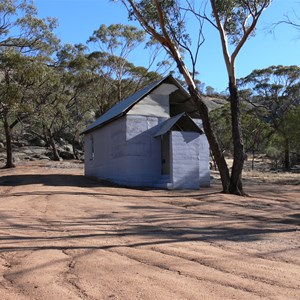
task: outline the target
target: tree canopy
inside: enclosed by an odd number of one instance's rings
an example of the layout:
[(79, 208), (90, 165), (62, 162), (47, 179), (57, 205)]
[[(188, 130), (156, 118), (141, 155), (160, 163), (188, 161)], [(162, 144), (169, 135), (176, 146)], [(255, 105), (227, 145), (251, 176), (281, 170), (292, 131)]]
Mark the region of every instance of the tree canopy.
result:
[[(291, 144), (298, 143), (300, 140), (295, 136), (294, 131), (290, 123), (290, 119), (300, 104), (300, 67), (295, 65), (291, 66), (271, 66), (267, 68), (254, 71), (244, 78), (240, 79), (240, 85), (249, 89), (251, 92), (250, 96), (247, 100), (255, 109), (255, 113), (260, 119), (265, 121), (273, 130), (273, 137), (276, 137), (277, 141), (285, 154), (284, 163), (285, 169), (290, 169), (290, 160)], [(289, 137), (293, 135), (293, 139)], [(297, 132), (297, 127), (295, 129)]]
[[(18, 0), (3, 0), (0, 5), (0, 112), (1, 132), (7, 155), (6, 167), (14, 167), (13, 146), (16, 135), (24, 131), (39, 137), (52, 152), (52, 159), (60, 159), (61, 153), (57, 146), (63, 138), (73, 145), (73, 157), (78, 157), (78, 150), (82, 147), (80, 133), (86, 125), (105, 112), (113, 105), (152, 82), (161, 78), (170, 70), (170, 66), (176, 65), (182, 81), (187, 88), (203, 122), (204, 129), (221, 176), (223, 191), (229, 193), (245, 194), (242, 185), (242, 170), (246, 152), (251, 152), (254, 159), (255, 153), (263, 151), (283, 161), (284, 167), (288, 170), (299, 155), (299, 96), (299, 66), (272, 66), (259, 70), (255, 70), (241, 80), (236, 79), (237, 56), (249, 38), (255, 38), (256, 25), (264, 10), (269, 7), (271, 0), (230, 0), (222, 1), (216, 0), (204, 1), (182, 0), (147, 1), (141, 0), (120, 0), (127, 8), (130, 18), (140, 21), (141, 28), (122, 24), (101, 25), (92, 32), (85, 43), (75, 45), (69, 44), (62, 45), (55, 35), (56, 20), (52, 18), (39, 18), (32, 1)], [(221, 97), (213, 87), (207, 86), (205, 96), (196, 77), (201, 71), (198, 64), (198, 59), (208, 59), (202, 56), (201, 47), (205, 41), (206, 35), (205, 28), (208, 24), (217, 30), (227, 72), (229, 95), (221, 95), (229, 101), (221, 109), (210, 113), (202, 96)], [(146, 48), (145, 62), (143, 66), (135, 65), (134, 52)], [(224, 149), (233, 152), (234, 162), (232, 170), (228, 166), (224, 156)], [(165, 50), (166, 54), (164, 58), (157, 54)], [(297, 18), (293, 18), (293, 26), (297, 25)]]

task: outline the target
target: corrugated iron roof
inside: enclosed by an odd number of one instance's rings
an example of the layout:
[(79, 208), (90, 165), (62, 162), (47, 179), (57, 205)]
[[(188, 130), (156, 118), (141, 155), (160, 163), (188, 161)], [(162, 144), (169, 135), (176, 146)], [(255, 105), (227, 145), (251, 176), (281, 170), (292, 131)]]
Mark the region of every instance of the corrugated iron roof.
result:
[[(101, 116), (85, 129), (82, 133), (85, 134), (94, 130), (124, 115), (137, 103), (149, 94), (162, 83), (170, 83), (176, 85), (178, 88), (178, 90), (172, 94), (172, 99), (170, 99), (170, 112), (171, 116), (177, 115), (183, 112), (187, 113), (194, 118), (200, 118), (192, 100), (191, 99), (189, 93), (185, 90), (179, 82), (170, 75), (160, 80), (154, 82), (118, 103)], [(204, 102), (210, 110), (216, 108), (210, 106), (218, 106), (212, 101), (208, 101), (209, 97), (203, 97)]]
[(87, 133), (117, 118), (122, 116), (123, 115), (134, 105), (148, 94), (155, 88), (163, 82), (163, 81), (170, 76), (154, 82), (130, 96), (115, 105), (105, 113), (102, 115), (84, 130), (83, 133)]

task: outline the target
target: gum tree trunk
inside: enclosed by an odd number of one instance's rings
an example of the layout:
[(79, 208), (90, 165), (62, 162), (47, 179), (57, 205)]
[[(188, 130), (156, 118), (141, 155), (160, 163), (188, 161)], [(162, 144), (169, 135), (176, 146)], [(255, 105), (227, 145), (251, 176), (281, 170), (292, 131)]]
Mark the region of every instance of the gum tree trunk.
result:
[(54, 139), (53, 135), (50, 129), (47, 130), (48, 134), (48, 139), (50, 146), (52, 150), (53, 156), (53, 160), (56, 161), (60, 161), (61, 159), (58, 152)]
[(243, 188), (242, 181), (242, 172), (245, 158), (244, 147), (241, 132), (240, 109), (238, 93), (237, 86), (229, 82), (229, 86), (231, 105), (231, 116), (232, 128), (233, 148), (234, 152), (233, 157), (233, 163), (231, 175), (230, 182), (229, 192), (232, 194), (245, 195)]
[(288, 171), (289, 171), (291, 167), (290, 160), (290, 149), (289, 140), (287, 139), (285, 139), (285, 143), (284, 160), (284, 169)]
[(4, 127), (6, 142), (6, 164), (4, 168), (14, 168), (15, 166), (13, 162), (12, 144), (12, 138), (11, 129), (8, 123), (7, 117), (4, 117), (3, 124), (4, 122)]
[(211, 124), (208, 113), (208, 110), (206, 106), (202, 101), (201, 96), (198, 90), (193, 88), (194, 87), (189, 87), (189, 91), (191, 95), (193, 100), (197, 107), (201, 117), (203, 124), (203, 128), (209, 143), (211, 151), (213, 155), (215, 161), (218, 167), (222, 183), (223, 193), (229, 193), (230, 181), (230, 177), (228, 167), (222, 151), (220, 147), (216, 137), (212, 129)]

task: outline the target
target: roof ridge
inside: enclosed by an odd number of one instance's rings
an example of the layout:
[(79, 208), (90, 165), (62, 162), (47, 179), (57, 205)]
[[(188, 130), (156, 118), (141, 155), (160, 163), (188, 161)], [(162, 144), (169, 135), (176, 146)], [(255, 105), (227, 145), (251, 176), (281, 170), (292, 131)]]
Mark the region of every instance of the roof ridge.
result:
[(139, 90), (130, 96), (122, 100), (113, 106), (106, 112), (98, 118), (80, 134), (85, 134), (98, 128), (122, 116), (128, 112), (136, 103), (143, 99), (146, 95), (150, 93), (168, 78), (174, 78), (170, 73), (169, 75), (159, 80), (153, 82), (144, 88)]

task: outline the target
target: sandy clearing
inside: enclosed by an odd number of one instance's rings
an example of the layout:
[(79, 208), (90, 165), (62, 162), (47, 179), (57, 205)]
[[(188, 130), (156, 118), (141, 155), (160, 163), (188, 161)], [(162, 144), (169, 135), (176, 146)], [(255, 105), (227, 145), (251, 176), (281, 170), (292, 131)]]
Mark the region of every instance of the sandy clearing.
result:
[(35, 163), (20, 166), (12, 170), (0, 170), (0, 291), (1, 299), (195, 299), (300, 299), (300, 185), (255, 184), (252, 180), (246, 188), (252, 197), (243, 197), (219, 194), (220, 187), (217, 183), (210, 188), (199, 191), (170, 191), (130, 189), (111, 186), (83, 177), (81, 165), (77, 164), (42, 164)]

